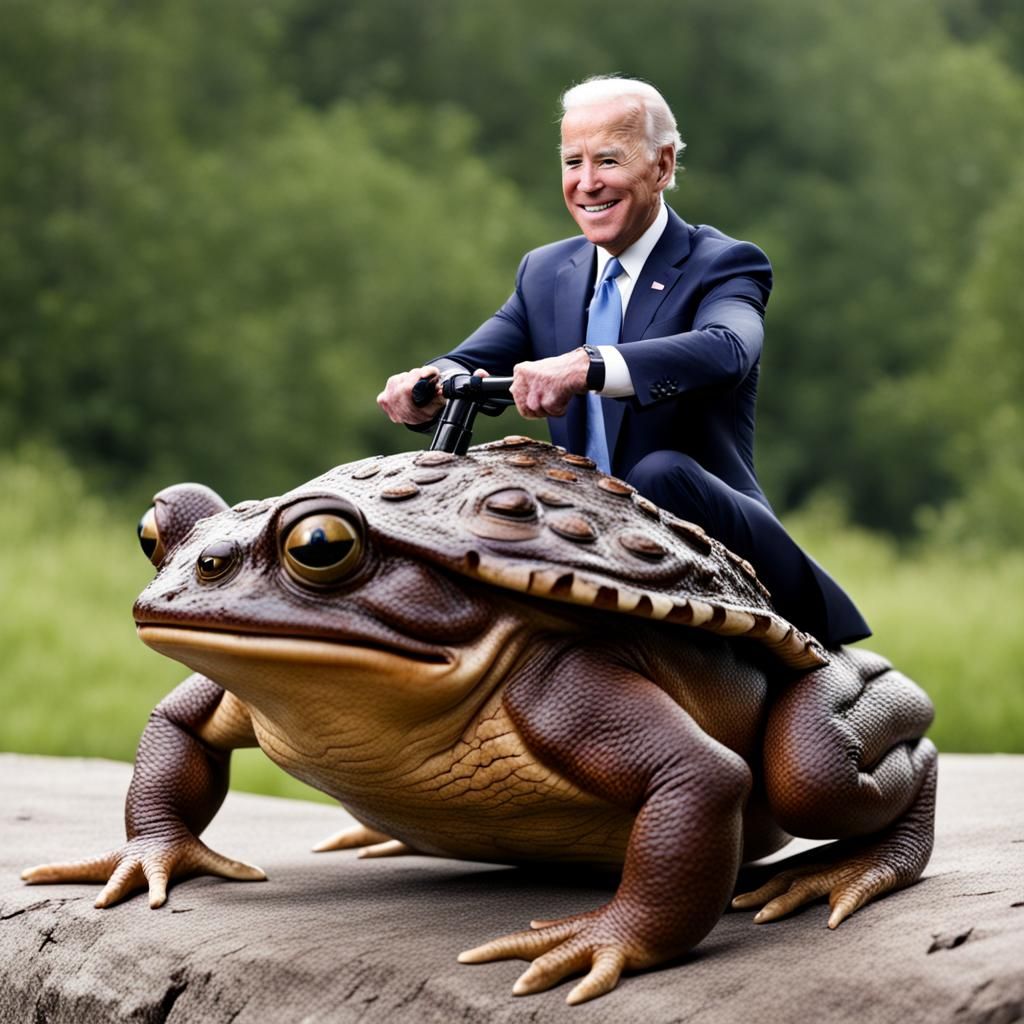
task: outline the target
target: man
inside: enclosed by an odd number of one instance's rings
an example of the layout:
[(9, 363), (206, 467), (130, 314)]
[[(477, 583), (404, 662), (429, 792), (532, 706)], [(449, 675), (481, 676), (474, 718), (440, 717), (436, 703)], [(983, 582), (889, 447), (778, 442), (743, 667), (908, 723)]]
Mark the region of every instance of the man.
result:
[(840, 587), (792, 541), (772, 512), (753, 469), (754, 416), (765, 307), (773, 281), (769, 261), (756, 246), (731, 239), (709, 226), (690, 226), (663, 203), (663, 192), (675, 185), (676, 156), (684, 149), (671, 110), (656, 89), (641, 81), (602, 76), (573, 87), (562, 97), (561, 148), (563, 197), (583, 235), (530, 251), (520, 263), (515, 290), (503, 307), (448, 356), (389, 379), (377, 402), (395, 423), (424, 424), (438, 415), (441, 398), (420, 409), (411, 401), (411, 388), (421, 377), (468, 370), (513, 377), (512, 394), (523, 417), (548, 417), (552, 440), (575, 452), (585, 452), (603, 469), (625, 479), (657, 504), (701, 526), (755, 566), (781, 614), (831, 647), (871, 635), (863, 618)]

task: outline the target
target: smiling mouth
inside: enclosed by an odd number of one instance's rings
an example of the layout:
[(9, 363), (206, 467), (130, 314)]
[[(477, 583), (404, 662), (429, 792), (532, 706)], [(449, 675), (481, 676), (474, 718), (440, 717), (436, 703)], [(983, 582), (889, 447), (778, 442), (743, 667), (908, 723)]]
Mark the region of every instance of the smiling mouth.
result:
[(582, 208), (586, 212), (592, 214), (601, 213), (617, 204), (618, 200), (613, 200), (602, 204), (594, 205), (583, 205)]

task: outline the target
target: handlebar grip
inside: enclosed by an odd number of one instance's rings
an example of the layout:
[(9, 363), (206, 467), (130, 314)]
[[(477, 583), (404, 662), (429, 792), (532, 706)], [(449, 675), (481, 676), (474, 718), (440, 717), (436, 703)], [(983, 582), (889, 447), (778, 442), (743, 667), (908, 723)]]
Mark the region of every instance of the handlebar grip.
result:
[(483, 377), (485, 378), (475, 378), (480, 381), (479, 389), (483, 394), (494, 395), (499, 394), (506, 397), (513, 381), (513, 377)]
[(513, 403), (509, 390), (513, 381), (513, 377), (481, 377), (465, 373), (453, 375), (444, 380), (442, 387), (443, 397), (450, 399), (465, 399), (480, 404), (491, 402)]
[(418, 408), (426, 405), (436, 396), (436, 386), (435, 388), (436, 377), (432, 376), (420, 378), (412, 388), (411, 395), (413, 402)]

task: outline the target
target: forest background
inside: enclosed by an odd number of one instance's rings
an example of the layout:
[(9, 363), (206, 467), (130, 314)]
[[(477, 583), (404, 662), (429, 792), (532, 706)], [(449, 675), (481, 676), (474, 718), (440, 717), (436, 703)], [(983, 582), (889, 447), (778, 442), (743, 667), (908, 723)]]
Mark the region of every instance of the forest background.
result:
[[(616, 72), (652, 80), (672, 104), (688, 147), (672, 205), (685, 218), (758, 243), (775, 268), (758, 415), (757, 467), (767, 492), (795, 533), (853, 593), (877, 631), (871, 643), (930, 690), (939, 711), (933, 734), (942, 749), (1024, 751), (1024, 346), (1024, 8), (1013, 0), (870, 0), (833, 6), (816, 0), (591, 0), (585, 10), (564, 0), (46, 0), (0, 0), (0, 644), (0, 749), (129, 758), (149, 709), (184, 673), (136, 641), (128, 608), (151, 571), (137, 548), (133, 527), (155, 490), (177, 480), (203, 480), (232, 502), (281, 492), (337, 463), (422, 443), (380, 415), (373, 401), (386, 376), (450, 348), (504, 301), (524, 250), (574, 233), (558, 188), (557, 96), (589, 74)], [(299, 790), (247, 759), (240, 784), (289, 794)], [(513, 412), (477, 437), (524, 431)]]

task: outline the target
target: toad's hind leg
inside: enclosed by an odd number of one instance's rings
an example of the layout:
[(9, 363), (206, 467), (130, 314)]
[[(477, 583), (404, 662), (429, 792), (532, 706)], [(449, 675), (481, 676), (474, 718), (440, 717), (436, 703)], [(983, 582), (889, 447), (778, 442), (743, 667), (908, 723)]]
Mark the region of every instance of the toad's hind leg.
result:
[(839, 649), (829, 665), (800, 677), (780, 695), (770, 714), (765, 737), (765, 783), (771, 805), (782, 827), (796, 836), (843, 839), (812, 864), (783, 872), (757, 891), (737, 896), (732, 905), (742, 908), (764, 905), (755, 920), (770, 921), (813, 899), (828, 895), (832, 909), (828, 926), (834, 927), (874, 896), (909, 885), (919, 877), (930, 857), (933, 839), (937, 758), (934, 745), (922, 736), (933, 718), (933, 706), (923, 691), (879, 656), (862, 650)]
[(582, 1002), (612, 990), (623, 970), (647, 968), (675, 957), (695, 946), (717, 922), (735, 882), (742, 850), (742, 809), (752, 786), (747, 762), (708, 734), (652, 680), (623, 664), (623, 643), (605, 646), (588, 636), (586, 643), (551, 646), (523, 664), (505, 688), (504, 707), (531, 755), (552, 772), (624, 817), (633, 817), (620, 886), (611, 901), (602, 907), (557, 921), (534, 922), (534, 929), (502, 937), (460, 955), (467, 964), (516, 957), (533, 961), (512, 991), (527, 994), (548, 989), (572, 973), (589, 972), (569, 993), (568, 1003)]

